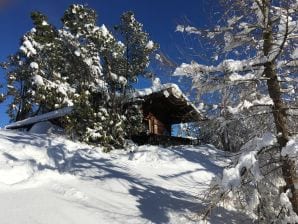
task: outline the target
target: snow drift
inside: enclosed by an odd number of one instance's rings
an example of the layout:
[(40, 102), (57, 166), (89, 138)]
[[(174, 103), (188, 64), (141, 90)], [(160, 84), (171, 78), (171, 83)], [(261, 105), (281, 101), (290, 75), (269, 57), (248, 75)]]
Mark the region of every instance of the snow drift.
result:
[[(34, 133), (24, 133), (5, 130), (0, 130), (0, 215), (1, 223), (7, 224), (18, 223), (53, 223), (57, 224), (96, 223), (196, 223), (195, 214), (204, 205), (197, 199), (197, 195), (207, 188), (210, 180), (217, 174), (222, 172), (222, 166), (226, 165), (226, 160), (222, 152), (215, 150), (212, 146), (194, 147), (181, 147), (163, 148), (155, 146), (145, 146), (137, 147), (132, 151), (118, 150), (108, 154), (101, 152), (101, 148), (96, 148), (80, 143), (68, 140), (61, 136), (49, 133), (43, 126), (35, 128)], [(221, 209), (211, 218), (210, 223), (218, 223), (218, 220), (236, 218), (236, 212)], [(47, 134), (35, 134), (42, 129)]]

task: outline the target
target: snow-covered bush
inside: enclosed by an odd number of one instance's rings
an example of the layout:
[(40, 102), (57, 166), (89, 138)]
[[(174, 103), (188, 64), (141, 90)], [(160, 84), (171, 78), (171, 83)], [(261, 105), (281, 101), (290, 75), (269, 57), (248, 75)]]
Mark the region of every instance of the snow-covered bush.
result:
[[(298, 217), (294, 211), (290, 200), (292, 196), (290, 189), (285, 188), (286, 184), (283, 175), (283, 159), (279, 154), (280, 151), (278, 146), (276, 137), (270, 133), (266, 133), (262, 138), (254, 138), (241, 147), (241, 154), (236, 154), (234, 159), (235, 163), (226, 168), (221, 176), (216, 177), (212, 182), (208, 193), (207, 202), (209, 205), (204, 212), (201, 213), (202, 217), (206, 218), (215, 206), (231, 205), (237, 209), (243, 210), (253, 219), (258, 223), (297, 223)], [(282, 154), (290, 153), (293, 156), (297, 151), (297, 138), (294, 137), (282, 150)]]
[(247, 111), (243, 111), (241, 115), (237, 115), (229, 114), (229, 116), (220, 116), (211, 118), (207, 121), (199, 122), (200, 130), (198, 133), (199, 139), (204, 143), (212, 144), (218, 148), (227, 151), (235, 152), (239, 151), (244, 144), (251, 139), (262, 135), (267, 132), (274, 132), (275, 128), (273, 118), (271, 114), (258, 114), (259, 111), (253, 108)]

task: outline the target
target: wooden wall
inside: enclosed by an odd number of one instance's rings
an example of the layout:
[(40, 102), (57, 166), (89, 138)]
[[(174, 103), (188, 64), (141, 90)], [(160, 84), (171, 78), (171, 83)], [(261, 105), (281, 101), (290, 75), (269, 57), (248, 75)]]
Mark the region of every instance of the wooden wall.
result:
[(171, 128), (170, 125), (167, 125), (163, 123), (155, 116), (151, 113), (149, 113), (145, 118), (145, 123), (146, 121), (148, 125), (148, 129), (150, 134), (163, 135), (170, 136), (171, 132)]

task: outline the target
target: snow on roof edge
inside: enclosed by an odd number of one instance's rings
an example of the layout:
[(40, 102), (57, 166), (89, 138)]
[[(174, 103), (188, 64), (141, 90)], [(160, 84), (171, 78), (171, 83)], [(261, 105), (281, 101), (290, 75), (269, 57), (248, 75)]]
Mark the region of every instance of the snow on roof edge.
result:
[(142, 98), (158, 92), (165, 91), (171, 88), (172, 88), (176, 91), (174, 94), (176, 98), (182, 97), (187, 103), (188, 104), (203, 118), (204, 117), (198, 109), (189, 99), (181, 90), (177, 84), (173, 83), (167, 83), (165, 84), (161, 84), (157, 86), (153, 86), (149, 88), (146, 88), (138, 90), (132, 94), (132, 98)]
[(63, 108), (53, 111), (43, 114), (32, 117), (19, 121), (9, 124), (4, 127), (6, 129), (10, 129), (19, 128), (35, 123), (39, 122), (56, 118), (61, 117), (70, 113), (72, 112), (73, 107), (71, 106)]

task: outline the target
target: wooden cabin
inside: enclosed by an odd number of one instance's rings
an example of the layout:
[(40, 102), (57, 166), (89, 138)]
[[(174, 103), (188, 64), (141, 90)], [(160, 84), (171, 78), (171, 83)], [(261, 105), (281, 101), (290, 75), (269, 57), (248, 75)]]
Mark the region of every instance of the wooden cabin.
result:
[[(132, 140), (139, 144), (190, 144), (194, 141), (189, 139), (171, 136), (172, 130), (172, 125), (182, 123), (194, 122), (202, 120), (203, 117), (193, 104), (188, 99), (182, 92), (176, 84), (165, 84), (158, 87), (154, 87), (137, 91), (131, 98), (132, 102), (136, 100), (141, 101), (144, 118), (143, 120), (145, 128), (145, 132), (144, 132), (132, 137)], [(29, 128), (36, 123), (46, 121), (52, 121), (68, 114), (72, 112), (72, 107), (66, 107), (61, 109), (33, 117), (7, 125), (6, 128), (11, 129)]]
[(167, 142), (171, 142), (175, 144), (184, 144), (191, 143), (193, 140), (182, 138), (172, 136), (172, 125), (176, 124), (194, 122), (198, 121), (203, 120), (203, 116), (201, 114), (197, 109), (182, 92), (177, 85), (173, 84), (165, 84), (155, 88), (150, 88), (138, 91), (135, 95), (135, 99), (140, 99), (142, 102), (142, 108), (144, 116), (144, 126), (146, 127), (146, 131), (137, 136), (133, 136), (134, 141), (140, 144), (144, 144), (148, 143), (153, 144), (163, 144)]

